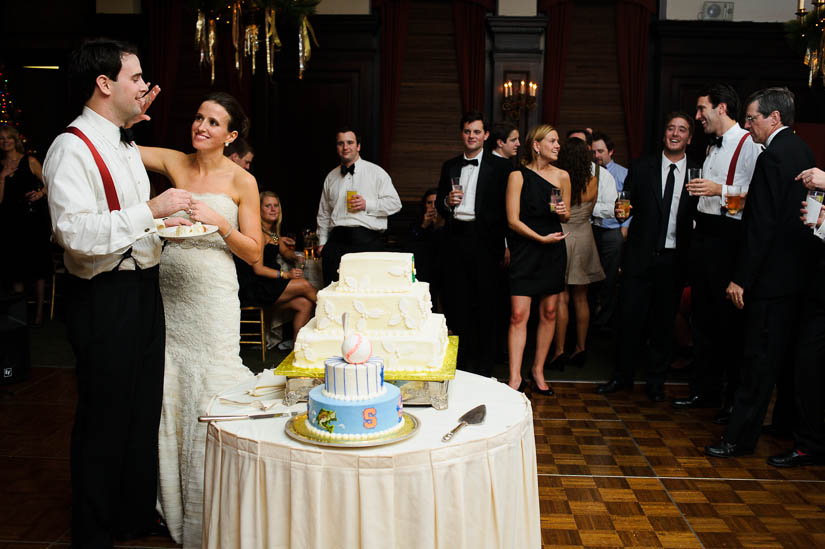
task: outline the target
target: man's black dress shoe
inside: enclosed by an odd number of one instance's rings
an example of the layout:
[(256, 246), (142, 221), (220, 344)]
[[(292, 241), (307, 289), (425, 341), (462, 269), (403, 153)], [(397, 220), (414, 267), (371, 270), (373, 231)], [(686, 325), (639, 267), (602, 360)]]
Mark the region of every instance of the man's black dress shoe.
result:
[(627, 382), (616, 380), (614, 379), (606, 383), (598, 385), (595, 390), (595, 393), (600, 394), (609, 394), (614, 393), (621, 390), (632, 390), (633, 386), (633, 382)]
[(717, 444), (705, 447), (705, 454), (712, 457), (724, 458), (740, 456), (752, 454), (754, 451), (741, 448), (734, 444), (721, 439)]
[(648, 383), (646, 387), (647, 396), (651, 401), (656, 403), (663, 402), (666, 400), (663, 384), (657, 383)]
[(156, 519), (149, 524), (143, 527), (139, 527), (133, 530), (123, 530), (115, 533), (114, 537), (119, 541), (128, 541), (148, 537), (162, 537), (171, 538), (169, 531), (163, 519), (158, 516)]
[(720, 401), (717, 399), (713, 399), (705, 398), (699, 395), (691, 395), (689, 398), (677, 399), (672, 400), (672, 406), (677, 409), (714, 408), (720, 406)]
[(815, 465), (825, 465), (825, 456), (822, 455), (808, 454), (801, 453), (797, 450), (792, 450), (791, 452), (775, 455), (768, 458), (767, 463), (775, 467), (786, 468)]
[(763, 425), (761, 429), (762, 434), (766, 434), (775, 438), (787, 440), (793, 440), (793, 434), (792, 429), (773, 424), (769, 424), (767, 425)]
[(729, 424), (733, 409), (732, 405), (721, 408), (720, 410), (719, 410), (712, 421), (714, 424), (721, 425), (725, 425)]

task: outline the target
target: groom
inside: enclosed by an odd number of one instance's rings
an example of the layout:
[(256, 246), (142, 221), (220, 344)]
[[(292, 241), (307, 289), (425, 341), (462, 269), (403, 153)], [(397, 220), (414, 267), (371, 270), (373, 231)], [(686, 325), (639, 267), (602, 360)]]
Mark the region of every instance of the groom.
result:
[(66, 313), (68, 334), (76, 356), (78, 401), (71, 443), (72, 537), (73, 547), (113, 547), (113, 538), (126, 539), (145, 536), (156, 526), (157, 442), (163, 384), (165, 332), (164, 315), (158, 283), (158, 265), (161, 248), (154, 220), (191, 207), (190, 193), (172, 188), (150, 200), (148, 178), (135, 145), (121, 141), (121, 129), (130, 122), (149, 118), (143, 113), (159, 90), (149, 94), (134, 47), (116, 41), (96, 40), (85, 44), (72, 53), (69, 69), (73, 90), (81, 93), (85, 106), (67, 131), (56, 138), (46, 156), (43, 173), (49, 192), (49, 205), (55, 237), (64, 249), (64, 262), (68, 271)]

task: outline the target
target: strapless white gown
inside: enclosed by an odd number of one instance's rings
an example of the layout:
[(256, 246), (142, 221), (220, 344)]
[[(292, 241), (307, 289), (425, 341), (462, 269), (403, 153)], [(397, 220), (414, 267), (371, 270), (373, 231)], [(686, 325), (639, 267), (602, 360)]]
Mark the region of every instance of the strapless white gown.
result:
[[(165, 311), (166, 343), (163, 405), (159, 433), (159, 491), (158, 510), (166, 522), (173, 539), (187, 548), (201, 547), (206, 424), (198, 424), (197, 417), (206, 413), (206, 407), (213, 396), (253, 375), (240, 360), (240, 309), (237, 277), (232, 255), (218, 232), (209, 235), (165, 244), (160, 263), (160, 286)], [(203, 194), (195, 196), (227, 219), (237, 231), (238, 207), (229, 196), (221, 194)]]

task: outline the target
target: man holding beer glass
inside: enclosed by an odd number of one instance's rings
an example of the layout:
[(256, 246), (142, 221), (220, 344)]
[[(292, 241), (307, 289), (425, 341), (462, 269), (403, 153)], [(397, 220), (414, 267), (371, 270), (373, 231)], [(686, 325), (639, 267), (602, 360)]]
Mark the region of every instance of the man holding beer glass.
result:
[[(767, 147), (758, 158), (749, 189), (748, 204), (742, 219), (742, 239), (732, 278), (725, 293), (736, 307), (744, 310), (744, 351), (743, 374), (735, 394), (733, 410), (725, 433), (720, 441), (705, 448), (706, 455), (722, 458), (749, 454), (753, 452), (762, 430), (762, 423), (772, 397), (774, 386), (778, 387), (777, 408), (792, 411), (793, 393), (793, 358), (800, 317), (799, 309), (802, 290), (810, 273), (810, 261), (816, 241), (799, 218), (800, 205), (808, 191), (794, 179), (803, 171), (814, 165), (813, 155), (809, 147), (788, 127), (794, 121), (794, 96), (787, 88), (767, 88), (754, 93), (748, 98), (745, 121), (754, 141)], [(774, 413), (774, 426), (789, 429), (793, 425), (788, 413), (783, 419)]]
[(360, 137), (354, 129), (345, 126), (336, 133), (336, 146), (341, 165), (332, 170), (325, 179), (317, 216), (319, 245), (316, 252), (321, 255), (324, 283), (327, 285), (338, 279), (338, 269), (341, 257), (347, 253), (384, 250), (382, 235), (387, 227), (387, 217), (401, 210), (401, 202), (389, 175), (379, 166), (360, 158)]
[(742, 341), (743, 315), (725, 296), (725, 289), (733, 274), (736, 253), (741, 245), (741, 209), (761, 148), (737, 122), (740, 111), (739, 97), (731, 85), (715, 84), (702, 91), (697, 99), (695, 119), (702, 127), (710, 142), (700, 177), (689, 180), (687, 187), (691, 194), (699, 197), (691, 249), (691, 288), (692, 326), (695, 358), (690, 397), (672, 400), (673, 406), (678, 409), (717, 407), (722, 403), (722, 389), (726, 377), (727, 384), (723, 406), (714, 421), (723, 424), (729, 418), (733, 395), (738, 384), (740, 365), (743, 359), (741, 345), (731, 345), (731, 341)]

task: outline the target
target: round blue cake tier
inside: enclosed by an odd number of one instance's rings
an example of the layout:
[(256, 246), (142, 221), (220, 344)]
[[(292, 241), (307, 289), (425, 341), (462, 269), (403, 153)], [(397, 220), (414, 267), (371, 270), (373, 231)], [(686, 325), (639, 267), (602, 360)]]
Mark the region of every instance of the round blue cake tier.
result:
[(372, 399), (355, 401), (346, 401), (327, 397), (323, 393), (323, 386), (317, 386), (310, 391), (308, 399), (308, 410), (307, 421), (311, 431), (316, 435), (333, 440), (360, 440), (382, 435), (400, 427), (403, 423), (402, 402), (399, 388), (391, 384), (384, 384), (385, 393)]

